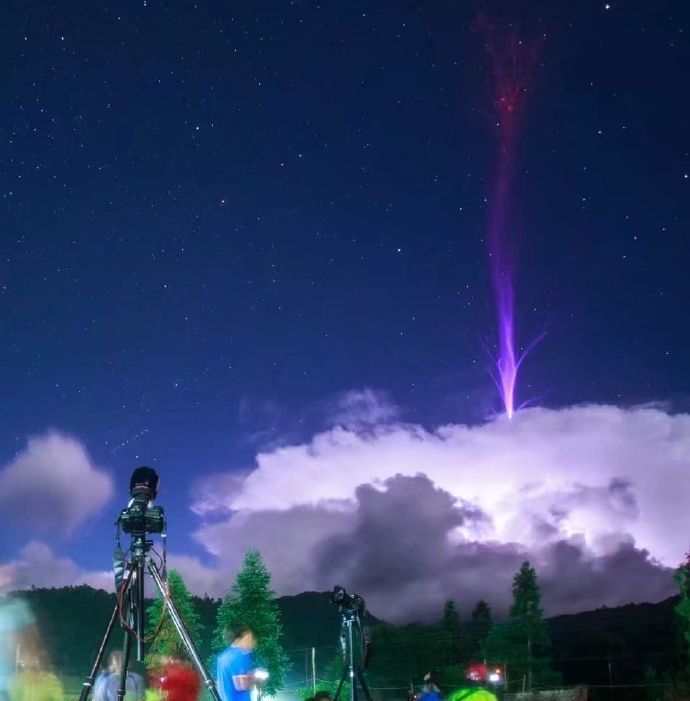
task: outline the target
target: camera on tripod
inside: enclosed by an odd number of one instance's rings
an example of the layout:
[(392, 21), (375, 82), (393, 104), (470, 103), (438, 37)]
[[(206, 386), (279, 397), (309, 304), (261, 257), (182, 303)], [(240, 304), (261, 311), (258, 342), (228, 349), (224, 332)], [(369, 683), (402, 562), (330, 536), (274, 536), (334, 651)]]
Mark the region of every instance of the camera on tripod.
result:
[(339, 701), (341, 692), (348, 680), (349, 694), (349, 701), (357, 701), (358, 685), (364, 694), (366, 701), (373, 701), (365, 676), (364, 670), (368, 661), (370, 637), (367, 629), (362, 628), (360, 616), (365, 615), (366, 607), (364, 598), (357, 594), (350, 594), (341, 586), (335, 586), (329, 597), (330, 601), (337, 606), (342, 619), (340, 638), (343, 654), (343, 668), (341, 677), (332, 701)]
[(154, 469), (147, 467), (140, 467), (134, 470), (130, 482), (130, 488), (131, 500), (127, 507), (122, 510), (118, 518), (118, 523), (125, 534), (144, 535), (148, 533), (159, 534), (165, 530), (165, 520), (163, 508), (152, 504), (157, 494), (159, 483), (159, 477)]
[(341, 614), (363, 614), (366, 608), (365, 601), (363, 597), (357, 594), (350, 594), (341, 586), (335, 586), (329, 598), (332, 603), (338, 606)]
[[(167, 612), (189, 656), (204, 680), (204, 684), (214, 701), (222, 701), (213, 679), (208, 673), (194, 641), (187, 630), (185, 624), (169, 591), (166, 572), (166, 526), (163, 508), (153, 504), (157, 495), (160, 478), (153, 468), (142, 466), (134, 470), (130, 482), (130, 500), (126, 508), (122, 509), (116, 521), (115, 548), (113, 559), (113, 570), (117, 595), (115, 605), (89, 674), (83, 684), (78, 701), (88, 701), (94, 685), (110, 637), (118, 620), (124, 631), (121, 667), (116, 701), (123, 701), (127, 692), (128, 668), (132, 641), (136, 642), (136, 658), (140, 663), (145, 661), (145, 645), (151, 643), (162, 629), (163, 617)], [(153, 636), (145, 636), (145, 595), (144, 579), (147, 574), (151, 577), (163, 601), (162, 615)], [(162, 555), (154, 548), (154, 540), (146, 537), (152, 534), (160, 534), (163, 546)], [(131, 544), (124, 551), (121, 544), (121, 532), (131, 536)], [(155, 553), (158, 563), (151, 557), (151, 552)]]

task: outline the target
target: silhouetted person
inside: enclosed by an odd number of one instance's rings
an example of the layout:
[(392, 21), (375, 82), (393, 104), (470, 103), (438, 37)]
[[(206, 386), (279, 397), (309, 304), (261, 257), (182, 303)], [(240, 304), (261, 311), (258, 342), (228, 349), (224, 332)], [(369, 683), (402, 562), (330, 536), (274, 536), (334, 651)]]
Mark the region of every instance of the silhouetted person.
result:
[[(104, 682), (103, 695), (104, 701), (118, 701), (118, 690), (120, 682), (120, 678), (123, 662), (122, 651), (116, 650), (109, 655), (108, 670), (108, 676)], [(127, 701), (143, 701), (144, 697), (144, 685), (142, 677), (137, 673), (128, 671), (125, 688), (125, 697)]]
[(439, 687), (436, 685), (435, 680), (431, 672), (428, 672), (424, 678), (424, 683), (420, 689), (420, 692), (418, 696), (418, 701), (441, 701), (441, 695)]
[(9, 691), (14, 675), (18, 649), (21, 654), (27, 643), (32, 647), (30, 639), (38, 639), (33, 613), (25, 601), (14, 597), (0, 595), (0, 701), (7, 701), (9, 697)]
[(58, 677), (49, 669), (43, 651), (32, 650), (22, 659), (20, 669), (12, 681), (9, 688), (9, 701), (64, 701), (64, 690)]

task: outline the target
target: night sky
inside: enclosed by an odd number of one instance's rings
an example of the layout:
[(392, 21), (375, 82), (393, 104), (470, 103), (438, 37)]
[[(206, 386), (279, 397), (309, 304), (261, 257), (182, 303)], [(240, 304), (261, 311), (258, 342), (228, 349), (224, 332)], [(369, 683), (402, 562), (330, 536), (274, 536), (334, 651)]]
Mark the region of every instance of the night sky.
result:
[[(245, 547), (261, 547), (281, 593), (342, 584), (375, 598), (395, 573), (427, 568), (419, 551), (436, 552), (427, 569), (465, 606), (489, 576), (504, 587), (527, 555), (542, 566), (547, 608), (565, 610), (618, 602), (608, 577), (629, 561), (636, 574), (622, 600), (659, 598), (672, 590), (667, 569), (682, 557), (687, 534), (668, 545), (664, 531), (688, 531), (686, 471), (690, 468), (689, 277), (690, 174), (689, 13), (685, 2), (302, 2), (73, 1), (69, 3), (11, 2), (2, 9), (0, 132), (0, 375), (5, 402), (0, 431), (0, 587), (109, 581), (114, 517), (127, 500), (129, 475), (138, 464), (152, 464), (163, 476), (158, 502), (168, 510), (171, 555), (197, 592), (223, 592)], [(486, 366), (496, 323), (485, 242), (497, 149), (491, 75), (477, 13), (528, 41), (543, 41), (519, 139), (510, 233), (518, 252), (516, 301), (518, 341), (523, 345), (544, 329), (547, 335), (523, 364), (517, 397), (535, 403), (508, 423)], [(441, 607), (423, 585), (409, 590), (404, 618)], [(602, 578), (588, 593), (564, 591), (548, 572), (573, 566), (572, 582)], [(494, 489), (507, 481), (521, 492), (509, 515)], [(381, 532), (391, 560), (383, 565), (375, 547)]]

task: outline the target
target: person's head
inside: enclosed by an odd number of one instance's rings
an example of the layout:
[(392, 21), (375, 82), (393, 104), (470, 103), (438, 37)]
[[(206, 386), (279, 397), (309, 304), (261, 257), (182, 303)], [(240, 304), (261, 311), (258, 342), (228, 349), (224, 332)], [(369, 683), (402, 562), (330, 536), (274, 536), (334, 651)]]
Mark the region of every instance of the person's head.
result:
[(327, 691), (321, 690), (317, 692), (313, 698), (313, 701), (332, 701), (331, 694)]
[(24, 670), (28, 672), (38, 672), (42, 667), (41, 657), (36, 651), (31, 651), (25, 655), (21, 661), (21, 665)]
[(226, 638), (230, 640), (233, 646), (242, 648), (248, 651), (252, 651), (256, 647), (258, 640), (255, 632), (250, 626), (243, 624), (239, 624), (226, 629)]
[(426, 673), (424, 677), (424, 683), (429, 684), (436, 685), (438, 677), (437, 671), (433, 670)]
[(108, 660), (108, 671), (112, 674), (119, 674), (122, 668), (122, 652), (119, 650), (115, 650), (110, 653)]
[(472, 685), (479, 686), (486, 684), (488, 676), (488, 669), (486, 665), (482, 664), (471, 664), (465, 671), (465, 676), (468, 683)]
[(39, 640), (36, 639), (29, 642), (26, 647), (20, 648), (20, 663), (23, 670), (34, 673), (41, 671), (49, 671), (49, 658), (45, 649)]

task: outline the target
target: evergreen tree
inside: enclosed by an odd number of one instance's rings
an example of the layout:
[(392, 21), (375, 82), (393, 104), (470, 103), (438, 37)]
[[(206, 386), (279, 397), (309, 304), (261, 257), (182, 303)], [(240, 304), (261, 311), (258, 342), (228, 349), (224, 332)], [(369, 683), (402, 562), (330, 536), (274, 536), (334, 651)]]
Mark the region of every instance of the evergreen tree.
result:
[(476, 661), (484, 657), (484, 648), (485, 642), (493, 623), (491, 610), (489, 604), (483, 600), (478, 601), (473, 610), (471, 616), (472, 656)]
[(690, 553), (687, 554), (685, 562), (675, 570), (674, 578), (679, 590), (679, 600), (674, 609), (678, 623), (677, 634), (679, 638), (677, 646), (678, 651), (673, 665), (668, 674), (668, 679), (670, 686), (664, 698), (670, 701), (683, 698), (688, 698), (690, 694), (690, 666), (689, 662), (690, 656)]
[(531, 689), (535, 686), (550, 684), (557, 681), (558, 675), (551, 671), (549, 658), (550, 640), (542, 616), (540, 601), (540, 592), (535, 571), (528, 562), (523, 562), (513, 581), (512, 590), (513, 600), (508, 621), (493, 626), (486, 640), (486, 655), (492, 663), (502, 663), (506, 665), (509, 676), (514, 682), (522, 680), (526, 688)]
[(468, 654), (468, 639), (466, 631), (461, 621), (455, 602), (449, 599), (445, 602), (441, 624), (441, 647), (435, 667), (439, 665), (444, 668), (451, 666), (457, 667), (459, 663), (465, 661)]
[[(182, 577), (179, 572), (172, 570), (168, 574), (167, 582), (169, 593), (192, 640), (198, 645), (202, 630), (198, 613)], [(167, 610), (160, 630), (150, 647), (147, 655), (148, 659), (158, 655), (178, 657), (187, 657), (186, 650)], [(163, 597), (159, 593), (158, 597), (150, 604), (147, 610), (147, 636), (153, 635), (158, 628), (164, 609)]]
[(685, 563), (678, 568), (675, 573), (674, 578), (679, 588), (680, 596), (679, 601), (674, 610), (680, 622), (680, 625), (686, 645), (686, 649), (690, 649), (690, 552), (686, 558)]
[(455, 603), (451, 598), (445, 602), (441, 626), (444, 631), (455, 632), (461, 627), (460, 617)]
[(225, 630), (241, 624), (249, 625), (256, 633), (258, 640), (256, 652), (259, 663), (269, 671), (269, 678), (264, 687), (267, 694), (272, 695), (282, 687), (287, 664), (287, 659), (281, 646), (282, 628), (278, 606), (273, 592), (270, 588), (270, 576), (258, 551), (250, 551), (245, 554), (243, 566), (236, 576), (235, 582), (219, 607), (213, 645), (214, 651), (219, 651), (233, 642), (225, 639)]

